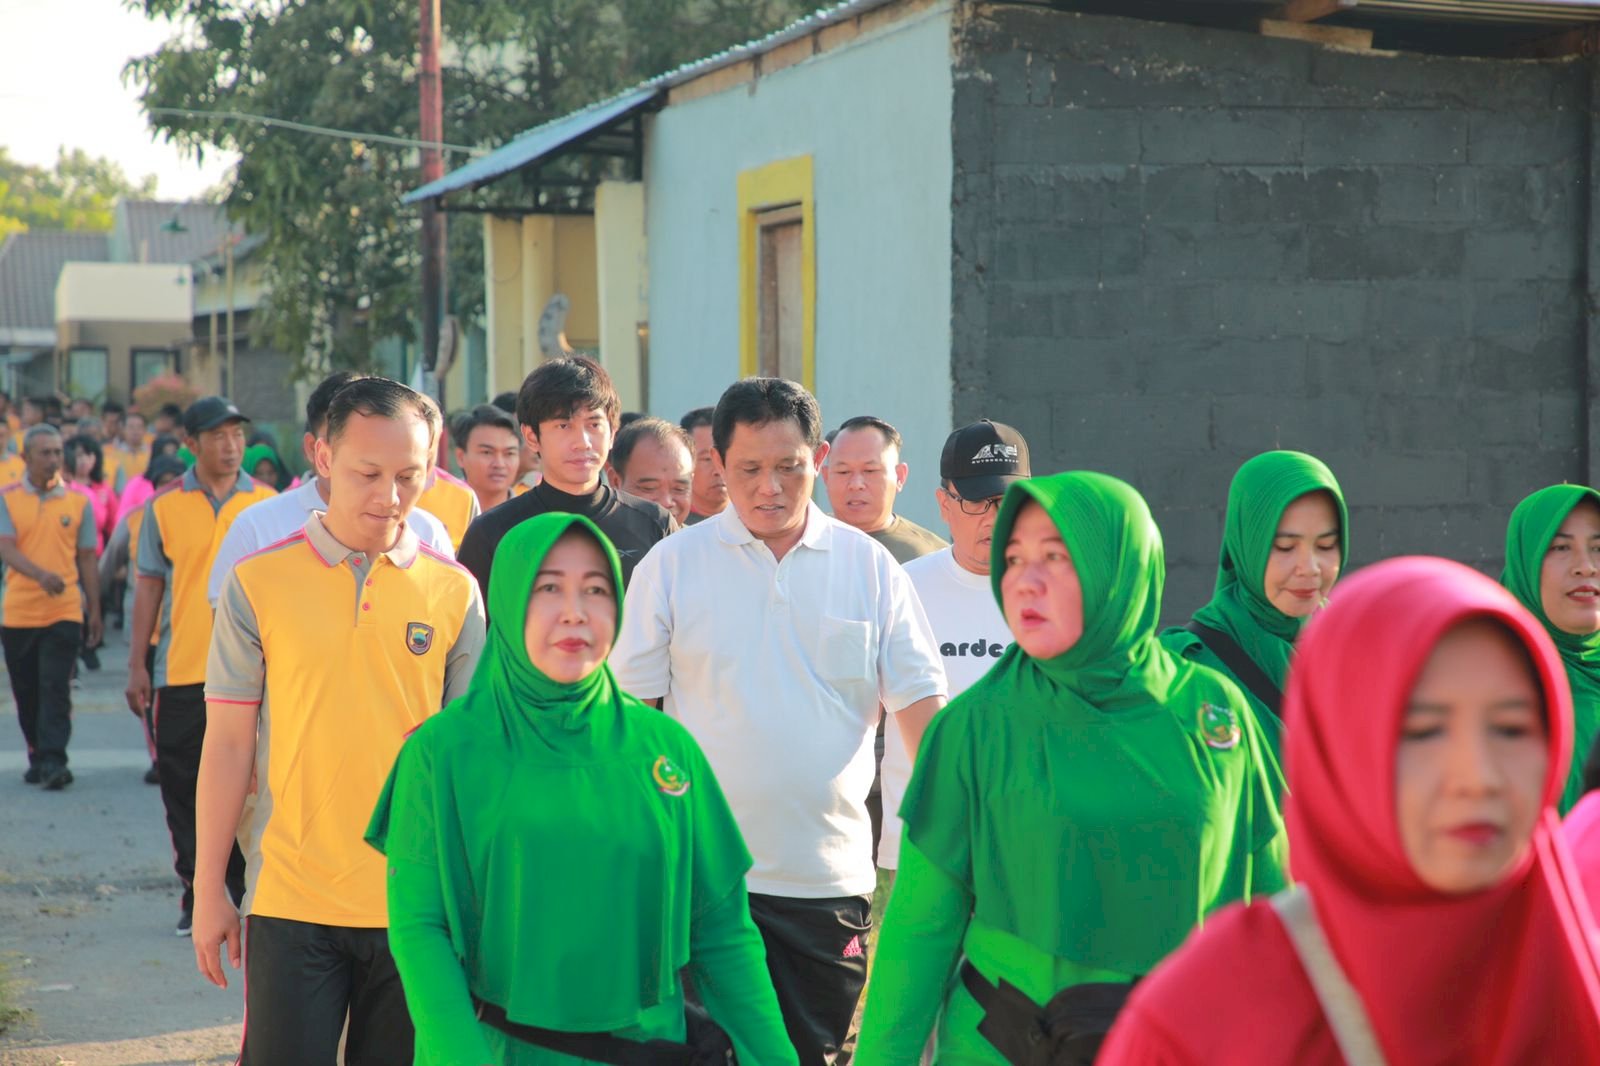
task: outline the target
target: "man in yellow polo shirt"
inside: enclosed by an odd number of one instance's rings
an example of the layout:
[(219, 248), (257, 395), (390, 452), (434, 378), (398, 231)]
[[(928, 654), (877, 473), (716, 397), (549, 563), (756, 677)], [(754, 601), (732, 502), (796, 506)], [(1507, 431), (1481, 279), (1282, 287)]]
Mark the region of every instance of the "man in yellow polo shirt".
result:
[[(219, 595), (206, 675), (208, 724), (199, 782), (194, 931), (197, 968), (210, 982), (227, 987), (218, 949), (225, 941), (233, 968), (244, 958), (247, 1020), (240, 1062), (246, 1066), (333, 1062), (348, 1013), (347, 1063), (398, 1064), (413, 1061), (413, 1032), (399, 977), (388, 949), (385, 863), (363, 840), (363, 831), (405, 735), (465, 690), (484, 641), (484, 615), (475, 580), (461, 567), (420, 543), (405, 521), (423, 490), (441, 427), (437, 407), (415, 391), (388, 379), (366, 377), (337, 392), (315, 451), (316, 473), (328, 481), (327, 512), (312, 511), (302, 531), (244, 558), (233, 569)], [(246, 853), (244, 951), (238, 914), (224, 884), (230, 846), (236, 838)], [(252, 774), (256, 782), (253, 806), (245, 808)]]
[(6, 565), (0, 639), (30, 763), (23, 780), (53, 791), (72, 783), (66, 751), (71, 732), (70, 674), (88, 625), (87, 646), (99, 644), (99, 590), (95, 559), (96, 541), (92, 505), (88, 495), (68, 487), (62, 478), (63, 444), (59, 431), (45, 424), (30, 429), (24, 438), (25, 477), (0, 491), (0, 557)]
[(10, 424), (0, 419), (0, 487), (22, 481), (25, 475), (25, 461), (20, 453), (13, 451), (13, 432)]
[[(196, 401), (182, 415), (186, 445), (195, 456), (194, 466), (148, 502), (135, 560), (137, 575), (129, 659), (128, 705), (138, 715), (152, 706), (159, 784), (173, 847), (175, 869), (184, 889), (177, 935), (189, 935), (193, 904), (195, 790), (206, 724), (203, 686), (213, 617), (205, 589), (217, 543), (216, 532), (248, 505), (276, 494), (240, 469), (245, 445), (245, 417), (229, 400), (213, 395)], [(152, 671), (146, 668), (144, 651), (159, 622), (161, 634)], [(237, 896), (243, 893), (243, 859), (236, 855), (231, 881)]]

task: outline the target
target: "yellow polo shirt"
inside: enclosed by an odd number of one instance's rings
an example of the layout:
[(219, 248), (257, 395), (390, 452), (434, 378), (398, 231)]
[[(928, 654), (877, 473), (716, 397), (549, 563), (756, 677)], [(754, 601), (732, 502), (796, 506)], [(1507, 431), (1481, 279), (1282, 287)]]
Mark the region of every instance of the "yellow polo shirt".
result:
[(58, 477), (50, 487), (42, 491), (25, 478), (0, 489), (0, 537), (13, 537), (24, 556), (37, 565), (64, 578), (67, 587), (60, 594), (50, 595), (38, 582), (9, 566), (5, 572), (3, 606), (0, 623), (9, 628), (41, 628), (60, 622), (83, 622), (83, 608), (77, 552), (96, 548), (96, 534), (91, 500), (86, 493), (70, 487)]
[(21, 456), (7, 452), (0, 452), (0, 487), (24, 480), (26, 470), (25, 462)]
[(470, 524), (481, 513), (476, 494), (465, 482), (438, 468), (433, 471), (432, 482), (419, 497), (415, 507), (432, 513), (445, 526), (454, 548), (458, 550)]
[(322, 524), (322, 512), (312, 512), (303, 531), (243, 558), (229, 575), (219, 596), (206, 676), (206, 702), (257, 708), (256, 799), (237, 829), (248, 872), (243, 912), (331, 926), (374, 928), (387, 926), (385, 859), (363, 842), (363, 833), (406, 734), (465, 691), (484, 642), (484, 615), (475, 580), (465, 569), (422, 545), (408, 527), (393, 549), (373, 557), (344, 547)]
[(277, 493), (241, 472), (225, 499), (212, 498), (191, 467), (182, 478), (162, 488), (146, 506), (146, 518), (138, 541), (137, 566), (138, 576), (162, 578), (167, 581), (159, 626), (164, 635), (158, 645), (152, 682), (156, 688), (204, 683), (213, 615), (207, 595), (207, 583), (219, 536), (240, 510)]

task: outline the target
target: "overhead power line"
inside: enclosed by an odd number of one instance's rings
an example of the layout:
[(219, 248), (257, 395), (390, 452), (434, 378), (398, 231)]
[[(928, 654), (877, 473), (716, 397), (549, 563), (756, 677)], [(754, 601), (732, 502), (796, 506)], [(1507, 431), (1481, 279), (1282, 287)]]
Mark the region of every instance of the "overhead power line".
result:
[(215, 111), (160, 107), (146, 108), (149, 114), (188, 117), (217, 118), (254, 123), (318, 135), (350, 140), (366, 141), (410, 148), (435, 148), (477, 156), (486, 154), (488, 149), (442, 142), (431, 142), (383, 134), (362, 132), (328, 127), (229, 110)]

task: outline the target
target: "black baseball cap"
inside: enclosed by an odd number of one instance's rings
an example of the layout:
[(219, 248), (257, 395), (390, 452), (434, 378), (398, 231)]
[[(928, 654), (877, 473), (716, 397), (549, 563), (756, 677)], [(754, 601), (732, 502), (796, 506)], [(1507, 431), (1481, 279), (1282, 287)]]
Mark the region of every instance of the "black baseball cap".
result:
[(207, 396), (197, 400), (184, 411), (183, 422), (185, 433), (191, 437), (233, 421), (249, 421), (231, 401), (221, 396)]
[(1031, 477), (1028, 445), (1021, 434), (1010, 426), (988, 420), (982, 420), (956, 429), (946, 440), (940, 460), (940, 474), (963, 499), (978, 501), (1002, 495), (1010, 484)]

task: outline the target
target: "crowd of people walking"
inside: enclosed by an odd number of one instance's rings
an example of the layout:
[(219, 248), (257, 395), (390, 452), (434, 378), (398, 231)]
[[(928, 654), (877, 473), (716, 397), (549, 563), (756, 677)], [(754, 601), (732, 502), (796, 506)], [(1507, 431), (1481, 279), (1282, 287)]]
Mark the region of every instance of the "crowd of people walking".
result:
[[(359, 1064), (728, 1063), (783, 1064), (1518, 1064), (1600, 1062), (1600, 555), (1600, 491), (1572, 484), (1538, 488), (1509, 515), (1501, 581), (1442, 558), (1360, 560), (1336, 472), (1298, 451), (1242, 456), (1227, 496), (1215, 592), (1164, 631), (1162, 535), (1137, 488), (1102, 472), (1036, 472), (1024, 435), (998, 420), (975, 421), (947, 436), (935, 479), (907, 468), (900, 431), (871, 413), (828, 427), (813, 395), (783, 378), (744, 378), (676, 422), (625, 413), (604, 368), (577, 355), (542, 363), (517, 390), (446, 420), (432, 400), (390, 379), (336, 372), (309, 393), (299, 476), (226, 397), (143, 415), (37, 399), (0, 413), (0, 559), (5, 567), (0, 638), (36, 788), (68, 788), (72, 672), (94, 668), (104, 621), (129, 631), (127, 702), (146, 732), (172, 842), (181, 916), (202, 976), (223, 988), (243, 968), (248, 1066)], [(932, 493), (944, 530), (916, 525), (896, 505), (913, 484)]]

